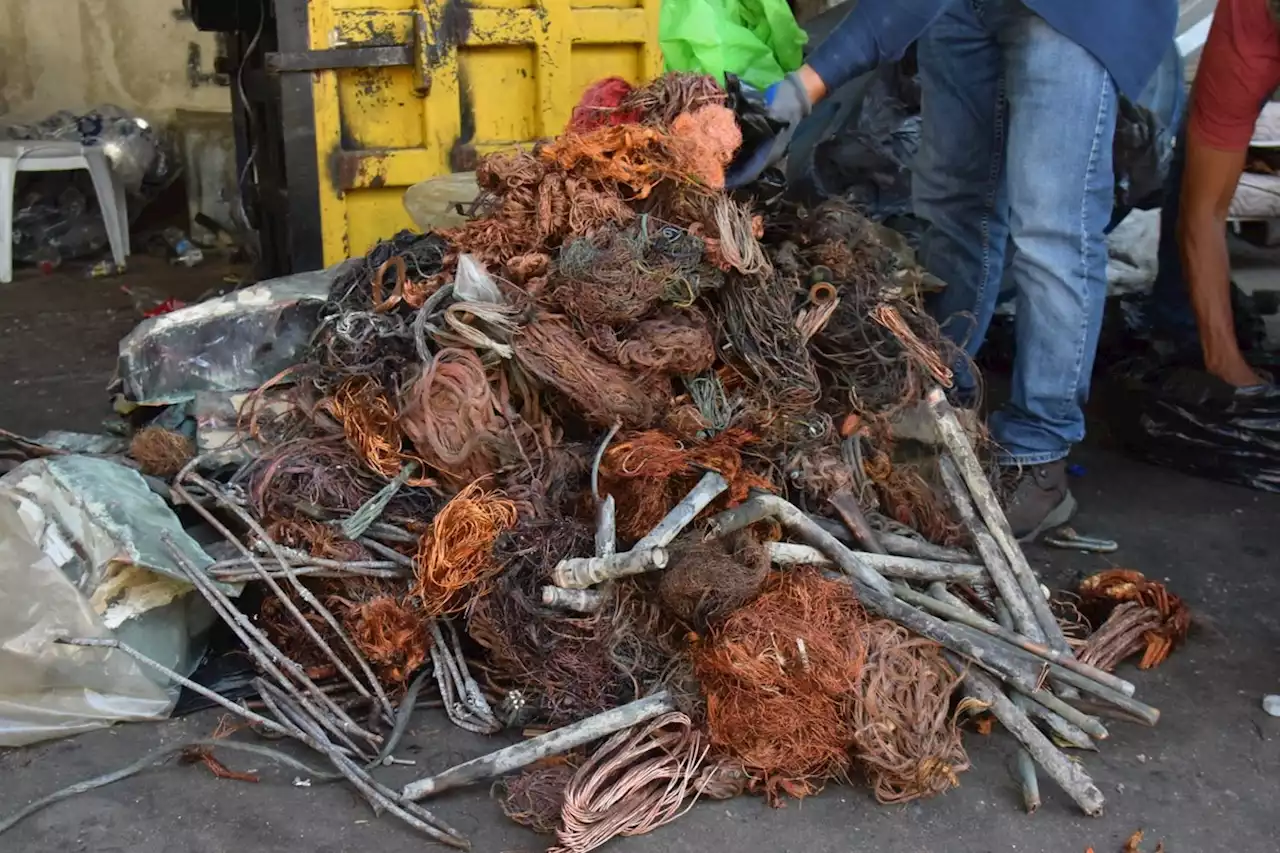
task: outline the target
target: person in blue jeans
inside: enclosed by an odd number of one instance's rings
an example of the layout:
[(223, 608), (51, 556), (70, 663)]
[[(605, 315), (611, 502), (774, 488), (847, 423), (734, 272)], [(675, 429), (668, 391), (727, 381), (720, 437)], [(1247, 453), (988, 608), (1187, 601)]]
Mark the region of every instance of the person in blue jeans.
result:
[[(1076, 508), (1066, 480), (1065, 457), (1084, 436), (1082, 405), (1087, 397), (1106, 296), (1106, 229), (1114, 200), (1112, 149), (1119, 92), (1136, 101), (1170, 46), (1177, 17), (1176, 0), (1022, 0), (861, 0), (802, 67), (766, 92), (771, 117), (784, 128), (753, 168), (783, 157), (790, 134), (821, 98), (854, 77), (899, 57), (916, 40), (922, 96), (922, 136), (913, 175), (914, 212), (929, 223), (920, 256), (927, 269), (949, 285), (931, 307), (947, 335), (973, 355), (981, 345), (996, 306), (1008, 244), (1016, 250), (1010, 262), (1016, 290), (1016, 349), (1011, 400), (990, 419), (990, 430), (1013, 482), (1005, 508), (1014, 531), (1024, 539), (1066, 522)], [(974, 378), (959, 364), (957, 393), (972, 392)]]

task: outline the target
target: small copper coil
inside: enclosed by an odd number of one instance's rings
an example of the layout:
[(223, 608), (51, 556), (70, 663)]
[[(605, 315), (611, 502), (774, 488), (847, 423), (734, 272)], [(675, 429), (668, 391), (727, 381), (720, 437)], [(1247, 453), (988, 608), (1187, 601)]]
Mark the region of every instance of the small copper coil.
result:
[(836, 288), (828, 282), (817, 282), (810, 288), (808, 297), (809, 303), (815, 306), (822, 306), (834, 302), (838, 296)]
[[(407, 273), (405, 261), (402, 256), (393, 256), (379, 266), (375, 273), (372, 283), (372, 289), (373, 309), (375, 313), (386, 313), (395, 307), (403, 300), (404, 296)], [(396, 275), (395, 286), (391, 294), (384, 301), (383, 297), (384, 285), (383, 279), (388, 266), (394, 266)]]

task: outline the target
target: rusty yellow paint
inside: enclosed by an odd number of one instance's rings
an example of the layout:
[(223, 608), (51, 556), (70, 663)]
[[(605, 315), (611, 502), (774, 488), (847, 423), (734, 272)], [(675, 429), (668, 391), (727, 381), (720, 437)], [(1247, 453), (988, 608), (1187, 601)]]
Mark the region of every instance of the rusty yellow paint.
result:
[[(478, 0), (450, 9), (444, 0), (313, 0), (308, 4), (310, 48), (319, 49), (413, 43), (419, 18), (425, 23), (418, 61), (431, 83), (425, 95), (415, 92), (415, 69), (410, 67), (324, 71), (312, 73), (323, 253), (326, 265), (366, 251), (373, 243), (411, 225), (401, 201), (404, 189), (416, 182), (469, 164), (478, 156), (560, 133), (585, 88), (600, 78), (616, 74), (635, 83), (658, 75), (663, 64), (657, 41), (660, 0)], [(460, 44), (451, 43), (446, 19), (458, 33), (457, 20), (466, 20)]]
[[(337, 73), (329, 71), (311, 73), (314, 111), (314, 125), (319, 181), (318, 203), (322, 246), (326, 266), (348, 256), (350, 249), (347, 232), (343, 193), (337, 185), (328, 162), (335, 149), (332, 141), (341, 139), (341, 113)], [(335, 46), (331, 11), (327, 2), (310, 2), (308, 6), (309, 47), (314, 50), (328, 49)]]

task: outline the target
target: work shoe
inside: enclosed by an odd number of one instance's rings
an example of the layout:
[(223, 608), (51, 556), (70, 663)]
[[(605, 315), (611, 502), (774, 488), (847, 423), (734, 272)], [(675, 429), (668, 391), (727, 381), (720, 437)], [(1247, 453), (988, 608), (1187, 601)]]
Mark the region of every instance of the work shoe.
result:
[(1078, 504), (1069, 489), (1065, 461), (1057, 461), (1041, 465), (1013, 466), (1006, 468), (1002, 483), (1006, 516), (1016, 538), (1020, 541), (1031, 541), (1046, 531), (1066, 524), (1075, 513)]

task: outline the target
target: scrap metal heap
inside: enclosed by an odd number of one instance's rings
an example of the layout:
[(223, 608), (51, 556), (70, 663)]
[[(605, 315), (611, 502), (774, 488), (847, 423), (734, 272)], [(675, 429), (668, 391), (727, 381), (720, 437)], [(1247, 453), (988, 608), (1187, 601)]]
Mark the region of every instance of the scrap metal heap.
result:
[[(672, 74), (636, 91), (614, 81), (583, 102), (567, 133), (527, 151), (486, 157), (476, 175), (482, 192), (469, 223), (442, 233), (397, 235), (346, 267), (331, 290), (309, 359), (262, 386), (241, 414), (240, 430), (258, 455), (241, 469), (213, 471), (185, 445), (143, 432), (133, 444), (138, 460), (171, 479), (173, 493), (235, 544), (236, 556), (187, 575), (237, 633), (259, 666), (260, 713), (217, 696), (220, 704), (264, 730), (293, 736), (322, 754), (372, 803), (448, 846), (467, 841), (422, 805), (429, 796), (463, 784), (502, 777), (502, 807), (513, 820), (556, 836), (554, 849), (577, 852), (675, 820), (697, 799), (760, 792), (774, 801), (813, 794), (831, 781), (865, 780), (884, 803), (944, 793), (969, 766), (959, 726), (964, 716), (992, 714), (1022, 743), (1019, 770), (1029, 810), (1038, 805), (1037, 767), (1095, 815), (1103, 796), (1060, 745), (1092, 749), (1108, 732), (1076, 699), (1152, 724), (1159, 713), (1133, 698), (1133, 684), (1077, 658), (1010, 531), (972, 445), (943, 394), (958, 354), (918, 305), (920, 272), (881, 241), (877, 227), (845, 204), (761, 212), (723, 190), (724, 170), (743, 138), (724, 92), (709, 78)], [(394, 755), (414, 707), (434, 688), (452, 722), (474, 733), (532, 726), (546, 733), (394, 791), (375, 772)], [(943, 449), (910, 463), (895, 444), (894, 418), (923, 412)], [(267, 598), (258, 620), (242, 615), (214, 581), (262, 583)], [(1142, 644), (1130, 617), (1120, 651), (1091, 648), (1089, 659), (1112, 666)]]

